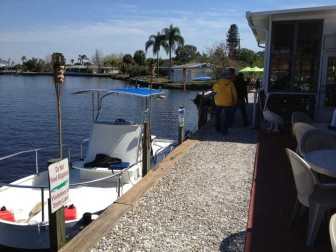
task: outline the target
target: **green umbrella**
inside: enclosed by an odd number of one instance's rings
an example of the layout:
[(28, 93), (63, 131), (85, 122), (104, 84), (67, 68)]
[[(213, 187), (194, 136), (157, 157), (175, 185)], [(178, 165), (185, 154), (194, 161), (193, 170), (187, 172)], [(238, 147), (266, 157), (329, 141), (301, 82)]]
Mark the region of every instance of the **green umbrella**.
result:
[(251, 72), (252, 70), (251, 69), (253, 68), (247, 67), (246, 67), (242, 69), (238, 72)]
[(263, 68), (260, 68), (256, 66), (252, 68), (250, 67), (246, 67), (240, 70), (239, 72), (263, 72)]
[(260, 68), (256, 66), (252, 68), (251, 67), (251, 72), (263, 72), (263, 68)]

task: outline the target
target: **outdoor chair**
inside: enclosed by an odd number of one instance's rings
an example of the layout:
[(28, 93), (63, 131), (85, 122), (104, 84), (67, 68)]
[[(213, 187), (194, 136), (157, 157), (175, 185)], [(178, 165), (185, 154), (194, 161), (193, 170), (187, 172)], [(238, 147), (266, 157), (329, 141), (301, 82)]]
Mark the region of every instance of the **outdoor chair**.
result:
[(301, 142), (301, 139), (304, 133), (309, 130), (315, 129), (316, 128), (312, 125), (304, 122), (297, 122), (292, 125), (292, 135), (296, 138), (297, 146), (296, 151), (299, 155), (299, 142)]
[(310, 124), (303, 122), (297, 122), (293, 124), (292, 125), (292, 135), (296, 137), (298, 136), (296, 135), (302, 135), (303, 132), (307, 130), (314, 129), (316, 128), (311, 124)]
[(309, 164), (304, 161), (300, 156), (290, 149), (286, 148), (286, 152), (288, 156), (291, 165), (297, 192), (297, 197), (296, 201), (290, 221), (290, 225), (292, 225), (299, 211), (302, 206), (308, 207), (309, 211), (309, 219), (306, 242), (306, 246), (313, 246), (323, 217), (326, 211), (333, 208), (336, 208), (336, 189), (328, 189), (321, 184), (315, 174), (310, 168)]
[(317, 129), (309, 129), (311, 130), (307, 130), (301, 135), (303, 136), (297, 136), (299, 137), (298, 142), (298, 153), (303, 157), (304, 157), (306, 153), (311, 152), (316, 150), (327, 149), (336, 149), (336, 139), (326, 131)]
[(295, 130), (294, 126), (297, 122), (298, 123), (312, 124), (313, 122), (312, 118), (307, 114), (303, 112), (299, 111), (294, 111), (291, 116), (292, 128), (292, 135), (295, 136)]
[(330, 238), (332, 249), (333, 252), (336, 252), (336, 214), (333, 214), (330, 220), (329, 224), (329, 228)]

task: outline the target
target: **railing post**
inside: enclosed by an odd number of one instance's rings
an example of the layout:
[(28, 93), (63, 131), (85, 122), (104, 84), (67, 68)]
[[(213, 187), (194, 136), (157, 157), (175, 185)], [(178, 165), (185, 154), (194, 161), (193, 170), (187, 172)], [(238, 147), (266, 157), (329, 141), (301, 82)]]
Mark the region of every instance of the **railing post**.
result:
[(41, 211), (42, 215), (42, 222), (44, 222), (44, 188), (41, 188), (41, 201), (42, 207)]
[(117, 190), (118, 198), (120, 197), (120, 193), (121, 189), (120, 191), (121, 185), (121, 177), (119, 174), (118, 179), (117, 188), (118, 186)]
[(36, 158), (35, 163), (36, 168), (36, 172), (37, 174), (39, 170), (38, 163), (38, 150), (35, 150), (35, 160)]

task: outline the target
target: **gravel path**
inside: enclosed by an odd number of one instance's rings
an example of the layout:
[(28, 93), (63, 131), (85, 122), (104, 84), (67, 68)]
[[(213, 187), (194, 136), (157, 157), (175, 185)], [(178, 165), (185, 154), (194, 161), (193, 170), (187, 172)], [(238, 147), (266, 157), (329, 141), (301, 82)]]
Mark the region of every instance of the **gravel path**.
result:
[(209, 122), (195, 147), (171, 168), (151, 190), (138, 201), (134, 208), (125, 214), (117, 225), (102, 238), (92, 251), (161, 251), (243, 251), (244, 245), (253, 172), (256, 151), (257, 137), (257, 131), (249, 128), (232, 128), (227, 136), (215, 133), (213, 125)]

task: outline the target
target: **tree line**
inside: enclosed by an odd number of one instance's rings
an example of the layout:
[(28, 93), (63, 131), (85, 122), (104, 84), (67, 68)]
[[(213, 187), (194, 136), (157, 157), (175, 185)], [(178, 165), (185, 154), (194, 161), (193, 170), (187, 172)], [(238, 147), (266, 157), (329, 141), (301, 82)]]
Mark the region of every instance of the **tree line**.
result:
[[(237, 25), (232, 23), (227, 33), (225, 41), (217, 42), (211, 46), (206, 47), (206, 52), (200, 53), (195, 45), (186, 44), (179, 27), (175, 27), (171, 24), (168, 28), (165, 28), (155, 34), (150, 35), (148, 39), (145, 43), (145, 50), (139, 49), (132, 54), (112, 54), (104, 56), (101, 50), (96, 49), (95, 54), (90, 59), (84, 54), (78, 55), (77, 59), (70, 59), (67, 65), (80, 65), (89, 66), (93, 65), (97, 67), (98, 71), (108, 66), (117, 68), (123, 73), (127, 74), (131, 77), (149, 74), (148, 69), (151, 64), (155, 64), (157, 77), (162, 76), (170, 78), (169, 74), (173, 65), (179, 65), (189, 63), (208, 63), (212, 66), (215, 73), (223, 72), (227, 67), (242, 68), (248, 66), (263, 66), (263, 51), (257, 52), (244, 48), (240, 48), (240, 37)], [(16, 66), (23, 71), (40, 72), (46, 72), (51, 71), (51, 56), (47, 56), (45, 60), (36, 58), (28, 59), (24, 55), (21, 59), (23, 63)], [(168, 55), (168, 59), (161, 59), (160, 54), (162, 49)], [(155, 58), (146, 58), (146, 53), (151, 49)]]

